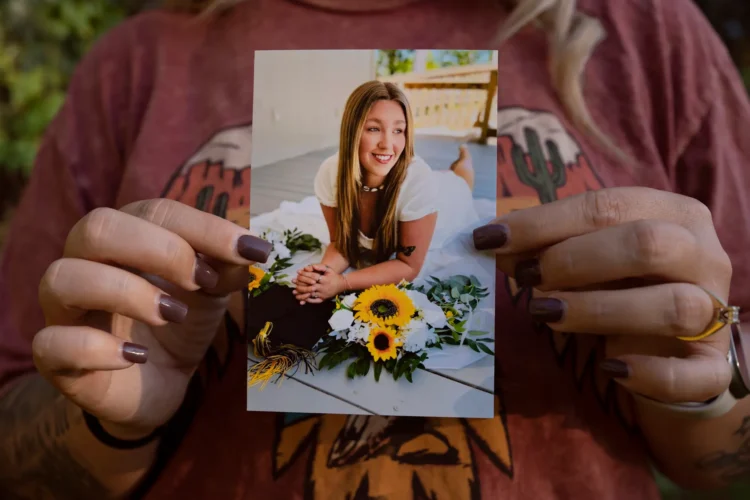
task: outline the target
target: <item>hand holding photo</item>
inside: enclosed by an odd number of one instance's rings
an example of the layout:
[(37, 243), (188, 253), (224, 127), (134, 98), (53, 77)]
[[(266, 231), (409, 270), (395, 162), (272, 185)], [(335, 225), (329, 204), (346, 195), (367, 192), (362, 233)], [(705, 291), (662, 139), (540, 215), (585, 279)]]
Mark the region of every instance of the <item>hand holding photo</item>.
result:
[[(472, 51), (461, 66), (395, 73), (387, 62), (390, 51), (273, 51), (256, 53), (253, 164), (250, 230), (274, 246), (267, 264), (251, 266), (248, 290), (248, 410), (394, 415), (493, 417), (495, 257), (475, 251), (472, 240), (472, 229), (495, 218), (496, 149), (490, 136), (491, 109), (496, 95), (496, 54), (490, 51)], [(321, 82), (312, 85), (290, 73), (303, 72), (315, 65)], [(423, 63), (438, 51), (404, 51)], [(285, 73), (282, 84), (273, 78)]]

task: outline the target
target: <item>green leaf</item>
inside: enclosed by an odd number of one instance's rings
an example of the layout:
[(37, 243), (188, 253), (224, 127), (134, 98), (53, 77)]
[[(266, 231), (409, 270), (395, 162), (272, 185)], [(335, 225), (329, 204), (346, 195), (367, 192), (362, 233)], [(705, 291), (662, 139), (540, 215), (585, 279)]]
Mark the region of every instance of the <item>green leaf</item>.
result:
[(488, 354), (493, 355), (494, 355), (494, 351), (493, 351), (484, 344), (482, 343), (477, 343), (479, 344), (475, 344), (479, 347), (479, 349)]
[(377, 383), (379, 381), (383, 366), (383, 363), (379, 361), (375, 363), (374, 368), (374, 377)]
[(362, 376), (366, 376), (369, 372), (370, 366), (370, 362), (371, 364), (370, 358), (361, 358), (358, 362), (358, 374)]
[(453, 286), (455, 287), (451, 288), (451, 294), (452, 298), (457, 299), (460, 297), (460, 293), (457, 287)]
[(328, 353), (323, 356), (318, 363), (318, 369), (322, 369), (330, 362), (332, 358), (330, 354), (331, 353)]
[(465, 293), (465, 294), (460, 295), (459, 300), (464, 303), (466, 304), (470, 303), (473, 299), (473, 296)]
[(354, 379), (357, 374), (357, 363), (353, 362), (348, 365), (347, 370), (347, 377), (350, 379)]
[(470, 336), (475, 336), (484, 335), (488, 333), (484, 331), (474, 330), (469, 330), (467, 334)]
[(412, 374), (412, 372), (411, 371), (407, 371), (405, 374), (405, 378), (411, 383), (413, 383)]
[(477, 346), (476, 342), (470, 339), (466, 339), (465, 342), (471, 349), (477, 352), (480, 352), (478, 347)]

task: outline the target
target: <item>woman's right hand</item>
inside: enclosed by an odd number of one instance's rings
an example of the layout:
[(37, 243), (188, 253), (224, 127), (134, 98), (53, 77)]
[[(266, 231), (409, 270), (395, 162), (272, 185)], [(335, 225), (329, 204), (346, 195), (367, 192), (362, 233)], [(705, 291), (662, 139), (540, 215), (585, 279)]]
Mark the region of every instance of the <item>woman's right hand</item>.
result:
[(249, 265), (253, 262), (266, 262), (272, 246), (231, 222), (171, 200), (157, 199), (132, 203), (119, 210), (104, 208), (94, 210), (78, 222), (69, 233), (62, 258), (49, 267), (40, 284), (39, 295), (47, 326), (33, 339), (33, 355), (38, 371), (75, 404), (100, 419), (108, 430), (115, 429), (123, 436), (146, 434), (169, 420), (182, 403), (189, 381), (218, 330), (225, 313), (230, 294), (247, 286)]

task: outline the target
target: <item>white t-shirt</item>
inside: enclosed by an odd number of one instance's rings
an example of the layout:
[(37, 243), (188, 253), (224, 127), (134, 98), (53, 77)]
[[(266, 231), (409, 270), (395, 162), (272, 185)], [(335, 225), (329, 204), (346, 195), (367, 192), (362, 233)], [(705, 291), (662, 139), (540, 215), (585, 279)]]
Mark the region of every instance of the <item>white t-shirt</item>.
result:
[[(438, 211), (438, 183), (433, 171), (425, 161), (418, 156), (414, 156), (407, 168), (407, 172), (402, 184), (397, 201), (397, 215), (398, 221), (405, 222), (417, 220)], [(336, 207), (336, 191), (338, 167), (338, 152), (322, 162), (314, 181), (314, 189), (316, 196), (321, 204), (331, 207)], [(372, 249), (372, 240), (360, 232), (360, 243), (364, 248)]]

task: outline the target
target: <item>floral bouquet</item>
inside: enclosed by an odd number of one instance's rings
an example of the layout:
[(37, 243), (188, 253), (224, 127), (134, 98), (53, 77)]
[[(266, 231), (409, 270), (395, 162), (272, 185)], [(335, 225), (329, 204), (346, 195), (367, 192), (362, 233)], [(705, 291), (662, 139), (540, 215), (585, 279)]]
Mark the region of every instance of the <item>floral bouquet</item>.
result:
[(364, 291), (335, 298), (335, 311), (328, 322), (332, 331), (317, 344), (315, 351), (324, 355), (318, 363), (318, 370), (328, 366), (328, 370), (348, 361), (347, 377), (367, 376), (372, 365), (374, 377), (378, 382), (384, 368), (396, 381), (403, 376), (411, 383), (415, 369), (423, 367), (431, 348), (442, 349), (442, 344), (466, 346), (478, 352), (495, 353), (486, 345), (494, 340), (487, 336), (488, 332), (469, 330), (472, 315), (482, 299), (490, 295), (474, 276), (455, 275), (445, 279), (431, 278), (426, 289), (405, 281), (395, 285), (373, 286)]
[(296, 228), (292, 230), (286, 230), (281, 233), (270, 230), (266, 230), (258, 236), (274, 245), (266, 263), (253, 264), (249, 267), (250, 277), (248, 284), (248, 289), (253, 297), (257, 297), (275, 283), (280, 285), (291, 286), (290, 282), (286, 281), (288, 275), (282, 272), (292, 266), (292, 257), (299, 252), (303, 251), (310, 252), (319, 251), (322, 247), (321, 241), (309, 234), (303, 233)]
[(489, 293), (474, 276), (455, 275), (442, 279), (431, 277), (423, 287), (404, 281), (396, 285), (377, 285), (360, 292), (337, 296), (331, 301), (301, 306), (292, 293), (291, 285), (284, 271), (293, 265), (292, 258), (299, 252), (313, 252), (322, 249), (321, 241), (310, 235), (294, 229), (282, 232), (266, 231), (259, 236), (274, 245), (267, 263), (250, 266), (249, 300), (259, 313), (250, 315), (247, 324), (254, 355), (261, 359), (248, 370), (249, 385), (261, 384), (265, 386), (271, 379), (282, 380), (284, 375), (302, 365), (308, 370), (331, 369), (347, 362), (347, 377), (367, 376), (371, 369), (377, 382), (384, 370), (391, 374), (395, 381), (403, 377), (412, 383), (415, 370), (423, 367), (432, 349), (443, 349), (443, 344), (468, 347), (478, 352), (494, 355), (488, 344), (494, 340), (486, 331), (472, 330), (473, 315), (480, 303)]

